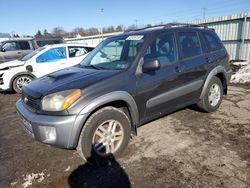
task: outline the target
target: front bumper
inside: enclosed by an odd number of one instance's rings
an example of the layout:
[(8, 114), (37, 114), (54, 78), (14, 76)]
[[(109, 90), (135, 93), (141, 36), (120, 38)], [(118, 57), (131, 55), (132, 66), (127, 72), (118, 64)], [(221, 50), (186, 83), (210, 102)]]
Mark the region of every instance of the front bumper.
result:
[(47, 144), (53, 145), (58, 147), (71, 149), (76, 147), (78, 142), (79, 136), (83, 125), (87, 117), (87, 114), (81, 115), (54, 116), (44, 115), (37, 114), (28, 110), (21, 99), (17, 101), (16, 106), (17, 112), (20, 118), (20, 124), (24, 130), (36, 140), (41, 142)]

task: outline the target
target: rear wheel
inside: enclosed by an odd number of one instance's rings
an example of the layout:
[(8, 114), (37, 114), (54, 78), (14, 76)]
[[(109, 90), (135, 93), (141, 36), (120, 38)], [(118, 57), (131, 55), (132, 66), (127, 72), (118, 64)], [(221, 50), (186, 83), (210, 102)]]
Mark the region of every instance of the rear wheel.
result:
[(122, 111), (116, 108), (112, 107), (105, 107), (92, 114), (85, 124), (82, 131), (80, 136), (77, 150), (82, 157), (87, 160), (91, 160), (94, 158), (95, 160), (107, 158), (111, 156), (118, 157), (125, 149), (129, 142), (131, 132), (131, 128), (129, 119), (126, 114)]
[(203, 96), (198, 104), (199, 107), (206, 112), (212, 112), (218, 109), (221, 103), (223, 96), (223, 87), (220, 79), (219, 78), (214, 76), (214, 77), (211, 78)]
[(13, 84), (13, 88), (15, 92), (19, 93), (23, 92), (22, 91), (23, 86), (24, 86), (30, 83), (33, 79), (31, 76), (27, 75), (21, 75), (19, 76), (18, 76), (14, 79)]

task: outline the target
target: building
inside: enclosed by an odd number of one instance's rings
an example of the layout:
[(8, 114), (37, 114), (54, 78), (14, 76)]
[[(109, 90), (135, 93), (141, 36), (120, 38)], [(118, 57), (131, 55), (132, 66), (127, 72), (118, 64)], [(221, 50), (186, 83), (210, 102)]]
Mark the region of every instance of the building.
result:
[(0, 42), (7, 40), (12, 36), (8, 33), (0, 33)]
[[(203, 20), (196, 20), (189, 22), (195, 24), (200, 24), (214, 29), (221, 39), (228, 51), (230, 55), (231, 60), (250, 60), (250, 13), (242, 13), (226, 16), (216, 17)], [(83, 37), (78, 38), (66, 39), (65, 40), (70, 43), (83, 43), (87, 45), (94, 46), (98, 44), (107, 37), (121, 33), (119, 32), (117, 33), (113, 33)]]

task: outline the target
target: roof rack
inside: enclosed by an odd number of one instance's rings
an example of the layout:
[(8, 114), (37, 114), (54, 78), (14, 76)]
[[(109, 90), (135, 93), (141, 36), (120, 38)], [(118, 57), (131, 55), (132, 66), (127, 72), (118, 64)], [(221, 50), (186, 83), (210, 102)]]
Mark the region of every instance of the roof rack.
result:
[(195, 24), (185, 23), (172, 22), (172, 23), (157, 25), (146, 27), (138, 29), (130, 29), (123, 32), (125, 33), (135, 31), (139, 31), (143, 30), (156, 28), (161, 27), (164, 29), (174, 27), (199, 27), (208, 28), (207, 26), (199, 24)]
[(169, 23), (165, 25), (165, 28), (174, 27), (182, 26), (185, 27), (198, 27), (209, 28), (207, 26), (200, 24), (185, 23), (171, 22), (173, 23)]

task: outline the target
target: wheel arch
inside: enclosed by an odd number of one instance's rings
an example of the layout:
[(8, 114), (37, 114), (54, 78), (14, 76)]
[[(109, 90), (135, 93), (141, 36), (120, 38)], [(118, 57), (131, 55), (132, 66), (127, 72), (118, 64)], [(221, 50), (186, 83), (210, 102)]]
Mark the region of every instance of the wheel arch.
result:
[(220, 66), (218, 66), (216, 67), (210, 71), (210, 72), (207, 77), (203, 86), (203, 87), (200, 97), (201, 99), (204, 96), (206, 88), (207, 88), (209, 82), (213, 76), (214, 76), (218, 77), (221, 81), (223, 86), (223, 93), (226, 94), (227, 94), (227, 84), (228, 82), (227, 77), (227, 73), (224, 67)]
[(20, 72), (14, 75), (11, 79), (9, 83), (9, 88), (12, 88), (13, 90), (13, 83), (15, 79), (19, 76), (24, 75), (28, 75), (35, 79), (36, 77), (36, 76), (29, 72), (28, 72), (22, 71), (24, 72)]
[[(92, 101), (82, 109), (78, 115), (80, 119), (78, 119), (79, 123), (77, 123), (77, 126), (73, 128), (73, 134), (71, 137), (71, 141), (73, 141), (69, 145), (70, 148), (74, 148), (77, 146), (80, 136), (81, 132), (84, 127), (84, 125), (90, 116), (98, 110), (104, 107), (108, 106), (112, 106), (118, 108), (122, 108), (125, 113), (129, 115), (129, 119), (131, 120), (131, 130), (132, 134), (137, 135), (137, 127), (139, 123), (139, 116), (137, 106), (132, 96), (128, 93), (124, 91), (116, 91), (104, 95), (97, 98)], [(80, 118), (83, 117), (85, 118)]]
[(81, 110), (80, 114), (89, 114), (89, 116), (85, 119), (89, 119), (87, 118), (96, 111), (106, 106), (111, 106), (122, 109), (128, 116), (131, 121), (131, 129), (136, 135), (136, 130), (137, 126), (139, 123), (139, 118), (138, 109), (136, 104), (133, 98), (128, 92), (122, 91), (116, 91), (104, 95), (97, 98), (92, 101), (86, 106)]

